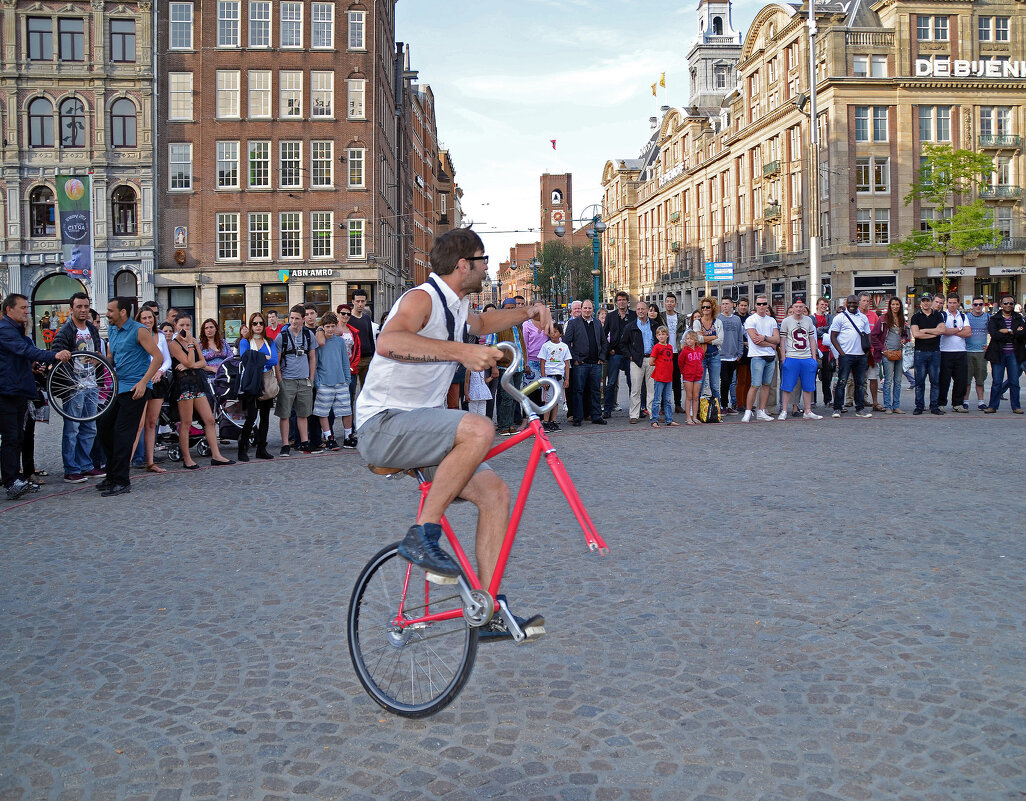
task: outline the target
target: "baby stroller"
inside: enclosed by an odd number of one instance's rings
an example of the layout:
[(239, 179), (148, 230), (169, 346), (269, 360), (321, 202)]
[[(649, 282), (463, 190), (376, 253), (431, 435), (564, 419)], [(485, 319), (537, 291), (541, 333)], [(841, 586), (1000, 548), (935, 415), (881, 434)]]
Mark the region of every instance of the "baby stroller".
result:
[[(239, 389), (241, 360), (234, 355), (220, 365), (210, 382), (213, 399), (213, 412), (219, 439), (222, 443), (231, 442), (238, 444), (247, 415), (239, 400)], [(247, 447), (253, 443), (245, 443)]]
[[(180, 420), (177, 403), (165, 399), (162, 405), (158, 421), (155, 440), (157, 444), (165, 445), (168, 459), (175, 462), (183, 461), (178, 432), (178, 425)], [(209, 456), (210, 450), (201, 428), (191, 425), (189, 435), (189, 448), (195, 447), (198, 455), (202, 457)]]

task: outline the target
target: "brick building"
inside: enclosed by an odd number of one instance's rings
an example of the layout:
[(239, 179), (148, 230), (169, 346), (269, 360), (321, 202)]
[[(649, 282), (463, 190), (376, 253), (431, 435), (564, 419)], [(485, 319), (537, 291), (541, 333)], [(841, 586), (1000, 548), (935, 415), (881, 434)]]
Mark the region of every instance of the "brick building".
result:
[(227, 2), (170, 2), (158, 3), (157, 40), (161, 61), (158, 107), (161, 211), (156, 283), (161, 302), (192, 310), (199, 319), (213, 316), (230, 335), (252, 311), (284, 311), (296, 302), (313, 302), (322, 312), (350, 299), (357, 288), (367, 289), (376, 316), (389, 307), (405, 284), (399, 253), (397, 221), (401, 214), (397, 159), (395, 70), (402, 67), (394, 46), (394, 0), (380, 0), (351, 4), (336, 2)]
[(438, 152), (434, 94), (429, 85), (413, 85), (409, 88), (406, 104), (410, 147), (406, 155), (406, 166), (411, 181), (409, 205), (406, 212), (411, 242), (410, 257), (412, 264), (410, 286), (419, 285), (425, 281), (429, 272), (429, 254), (434, 238), (442, 231), (437, 230), (438, 218), (436, 207), (436, 173), (438, 161)]
[[(54, 327), (66, 318), (72, 292), (85, 290), (102, 312), (110, 296), (123, 295), (139, 300), (153, 298), (154, 235), (153, 94), (152, 11), (150, 2), (37, 2), (6, 0), (0, 8), (0, 26), (4, 45), (0, 54), (0, 72), (3, 82), (3, 167), (0, 176), (0, 209), (6, 223), (0, 237), (0, 290), (28, 295), (32, 305), (31, 333), (37, 343), (43, 342), (43, 326)], [(90, 185), (92, 204), (91, 263), (65, 264), (57, 215), (57, 175), (79, 176)], [(89, 273), (68, 274), (67, 270), (86, 269)]]

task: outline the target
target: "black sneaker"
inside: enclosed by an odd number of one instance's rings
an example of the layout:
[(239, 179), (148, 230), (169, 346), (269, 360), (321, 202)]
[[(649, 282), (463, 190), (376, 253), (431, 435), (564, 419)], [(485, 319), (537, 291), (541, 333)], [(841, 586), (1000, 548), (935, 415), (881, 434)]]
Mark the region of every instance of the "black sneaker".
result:
[(915, 408), (913, 412), (914, 417), (915, 416), (922, 415), (925, 411), (921, 408)]
[(291, 447), (288, 445), (283, 445), (279, 453), (279, 457), (285, 458), (291, 456)]
[(337, 451), (341, 449), (341, 446), (339, 445), (334, 437), (330, 437), (325, 441), (324, 446), (328, 451)]
[(404, 539), (398, 546), (398, 554), (409, 562), (430, 572), (445, 577), (454, 578), (461, 575), (460, 567), (440, 546), (438, 540), (428, 535), (423, 525), (412, 525)]
[(6, 489), (6, 496), (8, 500), (16, 500), (26, 493), (30, 491), (30, 487), (29, 482), (22, 479), (15, 479)]
[[(479, 641), (487, 643), (514, 639), (508, 628), (498, 605), (499, 600), (506, 601), (506, 597), (499, 594), (495, 611), (490, 621), (479, 629)], [(534, 615), (529, 618), (525, 619), (513, 614), (514, 620), (526, 636), (522, 642), (529, 642), (540, 638), (545, 635), (544, 618), (540, 615)]]
[(561, 430), (561, 427), (558, 422), (552, 420), (551, 424), (550, 431), (556, 432)]
[(945, 414), (945, 411), (939, 408), (935, 408), (937, 409), (931, 409), (930, 412), (931, 414), (940, 416)]
[(323, 449), (319, 446), (314, 446), (308, 441), (300, 444), (298, 450), (305, 455), (318, 455), (323, 453)]
[(355, 434), (351, 434), (343, 439), (342, 448), (349, 449), (356, 449), (358, 442), (357, 438)]
[(115, 496), (131, 492), (131, 484), (112, 484), (109, 488), (100, 493), (102, 497), (106, 497)]

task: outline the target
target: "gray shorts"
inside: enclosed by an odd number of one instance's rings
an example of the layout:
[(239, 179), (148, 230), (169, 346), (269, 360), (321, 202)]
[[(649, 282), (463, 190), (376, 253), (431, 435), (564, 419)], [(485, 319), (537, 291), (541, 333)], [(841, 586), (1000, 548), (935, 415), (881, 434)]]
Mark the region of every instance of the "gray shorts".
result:
[(318, 385), (313, 405), (313, 415), (320, 417), (327, 417), (333, 409), (337, 417), (344, 417), (352, 414), (351, 403), (351, 397), (349, 389), (349, 382), (343, 384), (333, 385)]
[(983, 352), (970, 352), (968, 355), (968, 366), (969, 382), (975, 381), (978, 387), (982, 388), (987, 378), (988, 368), (988, 363)]
[(289, 418), (294, 406), (297, 417), (309, 417), (312, 412), (312, 402), (313, 388), (309, 379), (283, 379), (276, 401), (275, 415), (283, 419)]
[[(406, 469), (437, 466), (453, 448), (457, 429), (466, 411), (435, 408), (411, 410), (387, 410), (379, 413), (365, 422), (357, 431), (359, 451), (366, 461), (372, 466)], [(426, 474), (429, 479), (434, 475), (432, 469)], [(480, 468), (488, 469), (484, 462)]]

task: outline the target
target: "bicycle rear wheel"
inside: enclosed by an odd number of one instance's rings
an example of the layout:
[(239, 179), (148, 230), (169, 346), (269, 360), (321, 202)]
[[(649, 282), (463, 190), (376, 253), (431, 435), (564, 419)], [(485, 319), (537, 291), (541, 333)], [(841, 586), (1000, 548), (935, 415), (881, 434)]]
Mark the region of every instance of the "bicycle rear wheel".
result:
[[(438, 586), (426, 582), (424, 572), (398, 556), (396, 543), (383, 549), (367, 563), (355, 584), (348, 613), (348, 639), (350, 655), (359, 680), (371, 697), (386, 710), (401, 716), (415, 718), (433, 715), (454, 700), (470, 676), (478, 648), (478, 629), (469, 626), (464, 618), (400, 627), (394, 623), (402, 602), (404, 619), (411, 620), (425, 614), (425, 604), (434, 613), (462, 605), (458, 592), (452, 585)], [(407, 571), (411, 571), (405, 598)]]
[(116, 397), (118, 384), (113, 368), (104, 360), (92, 352), (74, 352), (69, 361), (55, 363), (47, 378), (47, 389), (51, 406), (63, 417), (75, 422), (85, 422), (97, 419), (110, 407)]

